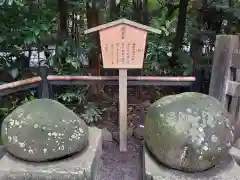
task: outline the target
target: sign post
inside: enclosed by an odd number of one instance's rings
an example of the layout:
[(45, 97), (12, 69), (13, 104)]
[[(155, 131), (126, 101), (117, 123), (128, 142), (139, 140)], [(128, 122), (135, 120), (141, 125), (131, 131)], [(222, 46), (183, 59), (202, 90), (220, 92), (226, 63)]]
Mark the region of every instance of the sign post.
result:
[(123, 152), (127, 151), (127, 88), (127, 69), (142, 69), (145, 50), (146, 45), (147, 31), (151, 32), (161, 34), (161, 30), (156, 29), (125, 19), (121, 19), (86, 30), (85, 29), (85, 34), (91, 33), (99, 30), (100, 40), (103, 63), (103, 67), (106, 68), (119, 69), (119, 116), (120, 138), (120, 151)]

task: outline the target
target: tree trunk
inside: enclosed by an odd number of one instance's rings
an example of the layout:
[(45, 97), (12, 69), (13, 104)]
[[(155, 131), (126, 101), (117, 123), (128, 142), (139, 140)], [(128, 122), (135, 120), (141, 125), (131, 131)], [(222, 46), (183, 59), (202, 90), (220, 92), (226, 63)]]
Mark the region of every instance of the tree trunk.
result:
[[(57, 37), (57, 45), (58, 45), (62, 46), (61, 45), (63, 42), (68, 36), (68, 4), (66, 0), (58, 0), (58, 4), (59, 20), (59, 27)], [(61, 65), (60, 65), (61, 67), (64, 63), (65, 64), (66, 57), (65, 56), (61, 56), (60, 59)]]
[(149, 21), (148, 6), (148, 0), (144, 0), (142, 1), (143, 15), (143, 24), (148, 25), (149, 25)]
[(68, 36), (68, 22), (67, 24), (68, 20), (68, 4), (66, 0), (58, 0), (58, 4), (59, 18), (59, 25), (58, 38), (60, 38), (62, 40)]
[(197, 27), (196, 27), (199, 31), (194, 37), (191, 43), (191, 47), (190, 52), (192, 57), (194, 61), (193, 66), (194, 74), (197, 69), (196, 70), (196, 66), (198, 63), (199, 59), (201, 55), (202, 45), (201, 40), (201, 36), (202, 36), (201, 32), (200, 32), (203, 25), (203, 15), (204, 11), (200, 10), (207, 5), (207, 0), (201, 0), (201, 3), (197, 0), (193, 6), (194, 9), (196, 9), (196, 21)]
[(118, 4), (116, 4), (116, 0), (110, 0), (110, 18), (112, 21), (115, 20), (120, 17), (120, 3)]
[[(88, 73), (94, 76), (99, 76), (100, 74), (100, 41), (99, 32), (94, 32), (91, 34), (95, 42), (97, 48), (92, 48), (89, 53), (88, 55), (90, 72)], [(90, 28), (100, 25), (100, 20), (99, 11), (96, 6), (96, 5), (93, 0), (91, 6), (88, 1), (86, 4), (87, 18), (87, 27)], [(92, 86), (90, 90), (92, 92), (90, 93), (97, 94), (95, 95), (100, 94), (101, 89), (100, 85), (96, 84), (95, 84), (93, 85)]]
[[(227, 17), (228, 17), (227, 22), (228, 20), (227, 28), (226, 26), (225, 33), (228, 34), (232, 34), (232, 31), (231, 33), (233, 24), (234, 16), (231, 12), (231, 14), (229, 13)], [(232, 0), (228, 0), (229, 4), (230, 9), (233, 5), (233, 1)]]
[(178, 21), (177, 26), (176, 35), (173, 46), (172, 53), (173, 54), (172, 58), (170, 58), (169, 62), (171, 67), (173, 68), (178, 65), (177, 60), (177, 56), (176, 54), (181, 48), (184, 36), (185, 31), (186, 19), (187, 12), (188, 2), (187, 0), (180, 0), (179, 9)]
[(141, 8), (143, 8), (142, 4), (142, 0), (133, 0), (133, 12), (134, 10), (133, 15), (133, 19), (138, 22), (140, 23), (144, 22), (142, 20), (143, 15), (142, 11), (143, 9)]

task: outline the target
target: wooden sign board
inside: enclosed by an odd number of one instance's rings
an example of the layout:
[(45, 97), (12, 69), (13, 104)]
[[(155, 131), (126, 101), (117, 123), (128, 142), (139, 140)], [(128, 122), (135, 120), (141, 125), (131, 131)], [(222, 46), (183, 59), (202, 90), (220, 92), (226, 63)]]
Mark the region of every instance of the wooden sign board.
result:
[(115, 21), (85, 30), (85, 34), (92, 33), (98, 31), (100, 35), (101, 50), (103, 59), (103, 68), (126, 69), (140, 69), (143, 67), (143, 63), (146, 41), (148, 31), (149, 32), (160, 34), (162, 33), (161, 30), (155, 29), (148, 26), (137, 23), (124, 18)]
[(143, 65), (144, 54), (147, 34), (147, 31), (134, 27), (125, 24), (121, 24), (121, 25), (114, 26), (110, 28), (104, 29), (99, 32), (100, 34), (101, 49), (103, 60), (103, 66), (104, 68), (127, 69), (141, 69)]
[(119, 69), (119, 115), (120, 137), (120, 151), (124, 152), (127, 151), (127, 125), (128, 127), (127, 118), (127, 69), (140, 69), (143, 67), (143, 63), (147, 33), (148, 32), (152, 32), (156, 33), (161, 34), (161, 31), (126, 19), (121, 19), (115, 21), (92, 28), (85, 31), (85, 35), (86, 34), (98, 31), (100, 35), (101, 49), (103, 60), (103, 64), (104, 68), (110, 68)]

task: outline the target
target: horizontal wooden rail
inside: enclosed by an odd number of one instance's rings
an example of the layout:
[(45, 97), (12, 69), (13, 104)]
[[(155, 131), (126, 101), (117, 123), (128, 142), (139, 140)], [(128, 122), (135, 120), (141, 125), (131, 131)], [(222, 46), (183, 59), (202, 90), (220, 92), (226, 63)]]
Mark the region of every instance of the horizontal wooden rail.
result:
[(14, 81), (16, 82), (7, 83), (0, 85), (0, 91), (5, 89), (14, 88), (21, 86), (32, 84), (38, 83), (37, 84), (42, 80), (41, 77), (38, 76), (38, 77), (29, 78), (24, 80)]
[[(118, 80), (119, 77), (117, 76), (72, 76), (54, 75), (48, 75), (47, 79), (50, 80), (70, 80), (89, 81), (96, 81), (113, 80)], [(130, 80), (140, 80), (157, 81), (187, 81), (191, 82), (195, 81), (195, 77), (186, 77), (178, 76), (180, 77), (162, 76), (128, 76), (127, 79)]]
[[(48, 75), (47, 78), (48, 83), (52, 85), (83, 85), (95, 83), (97, 82), (106, 85), (118, 85), (118, 76), (76, 76), (54, 75)], [(130, 86), (143, 85), (151, 85), (172, 86), (189, 86), (195, 81), (195, 77), (175, 77), (163, 76), (159, 77), (155, 76), (128, 76), (128, 85)], [(38, 84), (42, 81), (41, 77), (34, 77), (27, 79), (13, 82), (0, 85), (0, 96), (1, 96), (15, 92), (24, 90), (38, 86)]]
[(25, 90), (27, 89), (31, 89), (32, 88), (37, 87), (42, 80), (41, 77), (37, 76), (37, 77), (30, 78), (23, 80), (21, 80), (9, 83), (1, 84), (0, 87), (0, 96), (6, 95), (12, 93)]
[[(63, 76), (49, 75), (47, 78), (50, 84), (55, 85), (81, 85), (90, 84), (94, 82), (98, 82), (105, 85), (118, 85), (118, 76)], [(127, 77), (128, 81), (128, 86), (147, 85), (151, 85), (172, 86), (188, 86), (192, 84), (195, 80), (195, 77), (167, 77), (161, 76), (163, 77), (149, 76), (129, 76)]]

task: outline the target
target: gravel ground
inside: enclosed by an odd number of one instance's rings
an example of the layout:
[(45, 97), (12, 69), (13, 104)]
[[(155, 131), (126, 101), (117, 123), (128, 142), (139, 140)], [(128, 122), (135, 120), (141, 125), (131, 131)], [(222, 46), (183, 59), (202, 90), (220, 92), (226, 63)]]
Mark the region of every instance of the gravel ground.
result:
[(142, 149), (141, 142), (133, 137), (128, 138), (128, 151), (126, 152), (121, 152), (120, 153), (118, 144), (116, 141), (110, 142), (112, 141), (103, 141), (103, 153), (101, 159), (99, 171), (98, 171), (96, 180), (141, 180), (142, 176), (142, 170), (141, 166), (142, 162), (141, 158), (142, 156)]

